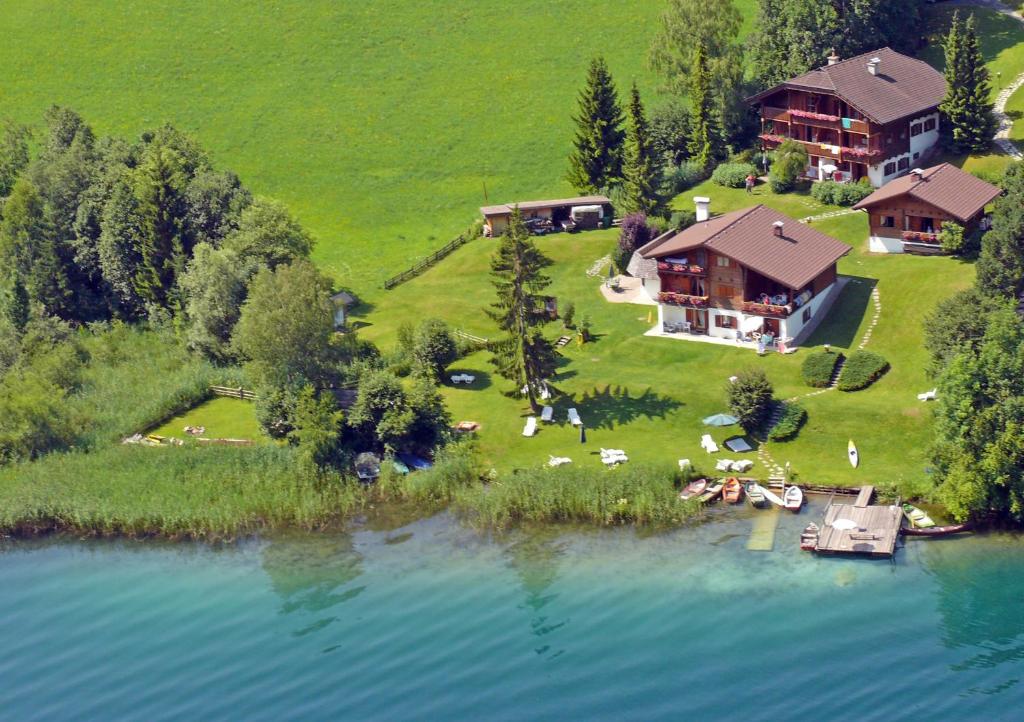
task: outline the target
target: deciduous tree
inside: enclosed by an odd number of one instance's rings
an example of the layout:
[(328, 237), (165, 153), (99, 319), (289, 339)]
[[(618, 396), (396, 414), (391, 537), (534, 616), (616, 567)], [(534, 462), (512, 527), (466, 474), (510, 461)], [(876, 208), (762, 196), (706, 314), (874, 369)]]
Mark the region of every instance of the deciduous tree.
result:
[(292, 216), (282, 203), (264, 198), (258, 198), (242, 211), (237, 231), (224, 238), (224, 246), (234, 250), (242, 257), (253, 259), (272, 269), (298, 258), (307, 258), (312, 249), (313, 239)]

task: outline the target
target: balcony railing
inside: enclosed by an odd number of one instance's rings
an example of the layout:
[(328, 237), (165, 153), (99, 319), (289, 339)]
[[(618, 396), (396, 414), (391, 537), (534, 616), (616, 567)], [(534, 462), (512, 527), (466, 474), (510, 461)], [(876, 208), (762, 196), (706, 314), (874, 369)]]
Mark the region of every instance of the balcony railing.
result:
[(908, 242), (934, 244), (939, 244), (939, 239), (938, 234), (933, 232), (911, 231), (903, 231), (901, 237), (903, 241)]
[(704, 276), (707, 272), (705, 268), (698, 264), (686, 264), (663, 261), (659, 261), (657, 265), (659, 271), (664, 271), (672, 273), (680, 274)]
[(824, 144), (767, 133), (763, 133), (758, 136), (762, 141), (770, 143), (781, 143), (787, 140), (796, 140), (805, 145), (811, 154), (841, 160), (853, 160), (857, 162), (868, 162), (877, 157), (883, 157), (886, 152), (880, 149), (842, 146), (831, 144)]
[(761, 115), (764, 120), (768, 120), (785, 122), (789, 122), (790, 118), (790, 111), (784, 108), (773, 107), (769, 106), (763, 106), (761, 109)]
[(784, 305), (766, 304), (750, 301), (744, 301), (741, 306), (742, 312), (758, 316), (765, 316), (783, 318), (789, 317), (793, 310), (793, 304)]
[(672, 292), (660, 292), (658, 296), (659, 302), (667, 304), (695, 308), (706, 308), (708, 304), (708, 297)]

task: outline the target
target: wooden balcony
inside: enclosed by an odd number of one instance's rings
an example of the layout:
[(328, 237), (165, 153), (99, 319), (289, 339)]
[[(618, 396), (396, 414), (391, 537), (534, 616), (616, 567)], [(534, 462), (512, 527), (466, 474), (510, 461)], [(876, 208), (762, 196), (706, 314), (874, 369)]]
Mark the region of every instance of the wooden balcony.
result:
[(658, 261), (657, 267), (659, 271), (674, 274), (704, 277), (707, 275), (707, 269), (701, 265), (695, 264), (686, 264), (663, 261)]
[(903, 231), (901, 235), (902, 241), (906, 242), (928, 244), (937, 245), (940, 243), (938, 233), (933, 232), (915, 231)]
[(706, 308), (709, 300), (707, 296), (698, 296), (687, 294), (671, 292), (659, 292), (658, 299), (660, 303), (691, 308)]
[(766, 133), (762, 133), (758, 136), (770, 149), (787, 140), (795, 140), (803, 145), (810, 155), (832, 159), (840, 162), (849, 161), (869, 164), (886, 155), (885, 151), (875, 148), (856, 148), (813, 142)]
[(785, 122), (791, 122), (790, 112), (788, 109), (766, 106), (762, 106), (761, 111), (761, 116), (763, 120), (767, 120)]
[(872, 133), (869, 122), (849, 118), (845, 119), (839, 116), (792, 109), (787, 114), (792, 122), (820, 128), (839, 130), (864, 134)]
[(741, 305), (741, 311), (748, 314), (765, 317), (776, 318), (786, 318), (790, 316), (794, 309), (792, 304), (783, 305), (767, 304), (751, 301), (744, 301)]

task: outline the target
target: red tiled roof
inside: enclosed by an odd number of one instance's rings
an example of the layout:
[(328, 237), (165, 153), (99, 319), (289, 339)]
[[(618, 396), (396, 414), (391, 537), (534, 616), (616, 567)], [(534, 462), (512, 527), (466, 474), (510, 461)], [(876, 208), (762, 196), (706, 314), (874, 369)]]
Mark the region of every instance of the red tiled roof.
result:
[[(904, 55), (886, 47), (812, 70), (749, 98), (749, 102), (757, 102), (781, 89), (811, 90), (837, 95), (874, 122), (884, 124), (934, 108), (942, 101), (946, 91), (946, 83), (943, 75), (923, 61)], [(877, 76), (868, 72), (867, 63), (874, 58), (880, 59)]]
[[(693, 225), (670, 238), (653, 241), (638, 251), (645, 258), (661, 258), (703, 246), (712, 251), (729, 257), (741, 264), (792, 289), (801, 289), (851, 250), (848, 245), (811, 227), (763, 205), (731, 212)], [(778, 221), (784, 222), (782, 237), (775, 234), (774, 224)]]
[(936, 207), (965, 222), (972, 218), (1001, 193), (1000, 189), (948, 163), (944, 163), (924, 170), (921, 178), (914, 174), (909, 174), (891, 181), (855, 205), (854, 209), (867, 209), (871, 206), (905, 194)]
[(612, 201), (602, 195), (589, 196), (552, 200), (530, 201), (481, 207), (480, 211), (485, 216), (509, 214), (517, 204), (521, 211), (563, 206), (608, 204)]

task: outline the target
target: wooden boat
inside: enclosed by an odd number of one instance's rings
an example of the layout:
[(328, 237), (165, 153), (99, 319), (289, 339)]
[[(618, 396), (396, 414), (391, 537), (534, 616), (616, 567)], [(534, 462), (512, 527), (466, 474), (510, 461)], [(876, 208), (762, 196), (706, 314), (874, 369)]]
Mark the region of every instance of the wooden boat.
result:
[(901, 531), (904, 535), (915, 536), (942, 536), (955, 534), (970, 531), (973, 527), (972, 523), (968, 522), (960, 524), (941, 526), (935, 526), (928, 528), (903, 527)]
[(682, 500), (688, 500), (704, 493), (708, 485), (707, 479), (698, 479), (686, 485), (680, 492), (679, 497)]
[(758, 508), (763, 507), (767, 504), (767, 500), (762, 488), (755, 482), (745, 482), (743, 486), (748, 502), (753, 506)]
[(803, 491), (796, 485), (787, 487), (784, 494), (784, 507), (789, 510), (797, 512), (801, 509), (804, 498)]
[(722, 492), (724, 487), (723, 483), (720, 482), (711, 484), (706, 488), (705, 492), (698, 497), (698, 500), (703, 503), (708, 503), (716, 499)]
[(904, 503), (902, 509), (905, 516), (914, 528), (921, 529), (925, 529), (935, 527), (934, 521), (922, 510), (910, 504)]
[(859, 454), (857, 449), (853, 441), (849, 439), (848, 446), (848, 457), (851, 464), (855, 468), (857, 468), (859, 464)]
[(819, 536), (819, 528), (817, 524), (813, 522), (810, 522), (801, 534), (800, 543), (801, 550), (815, 551)]
[(723, 490), (723, 498), (727, 503), (734, 504), (739, 502), (743, 493), (743, 488), (738, 479), (731, 477), (725, 480)]

